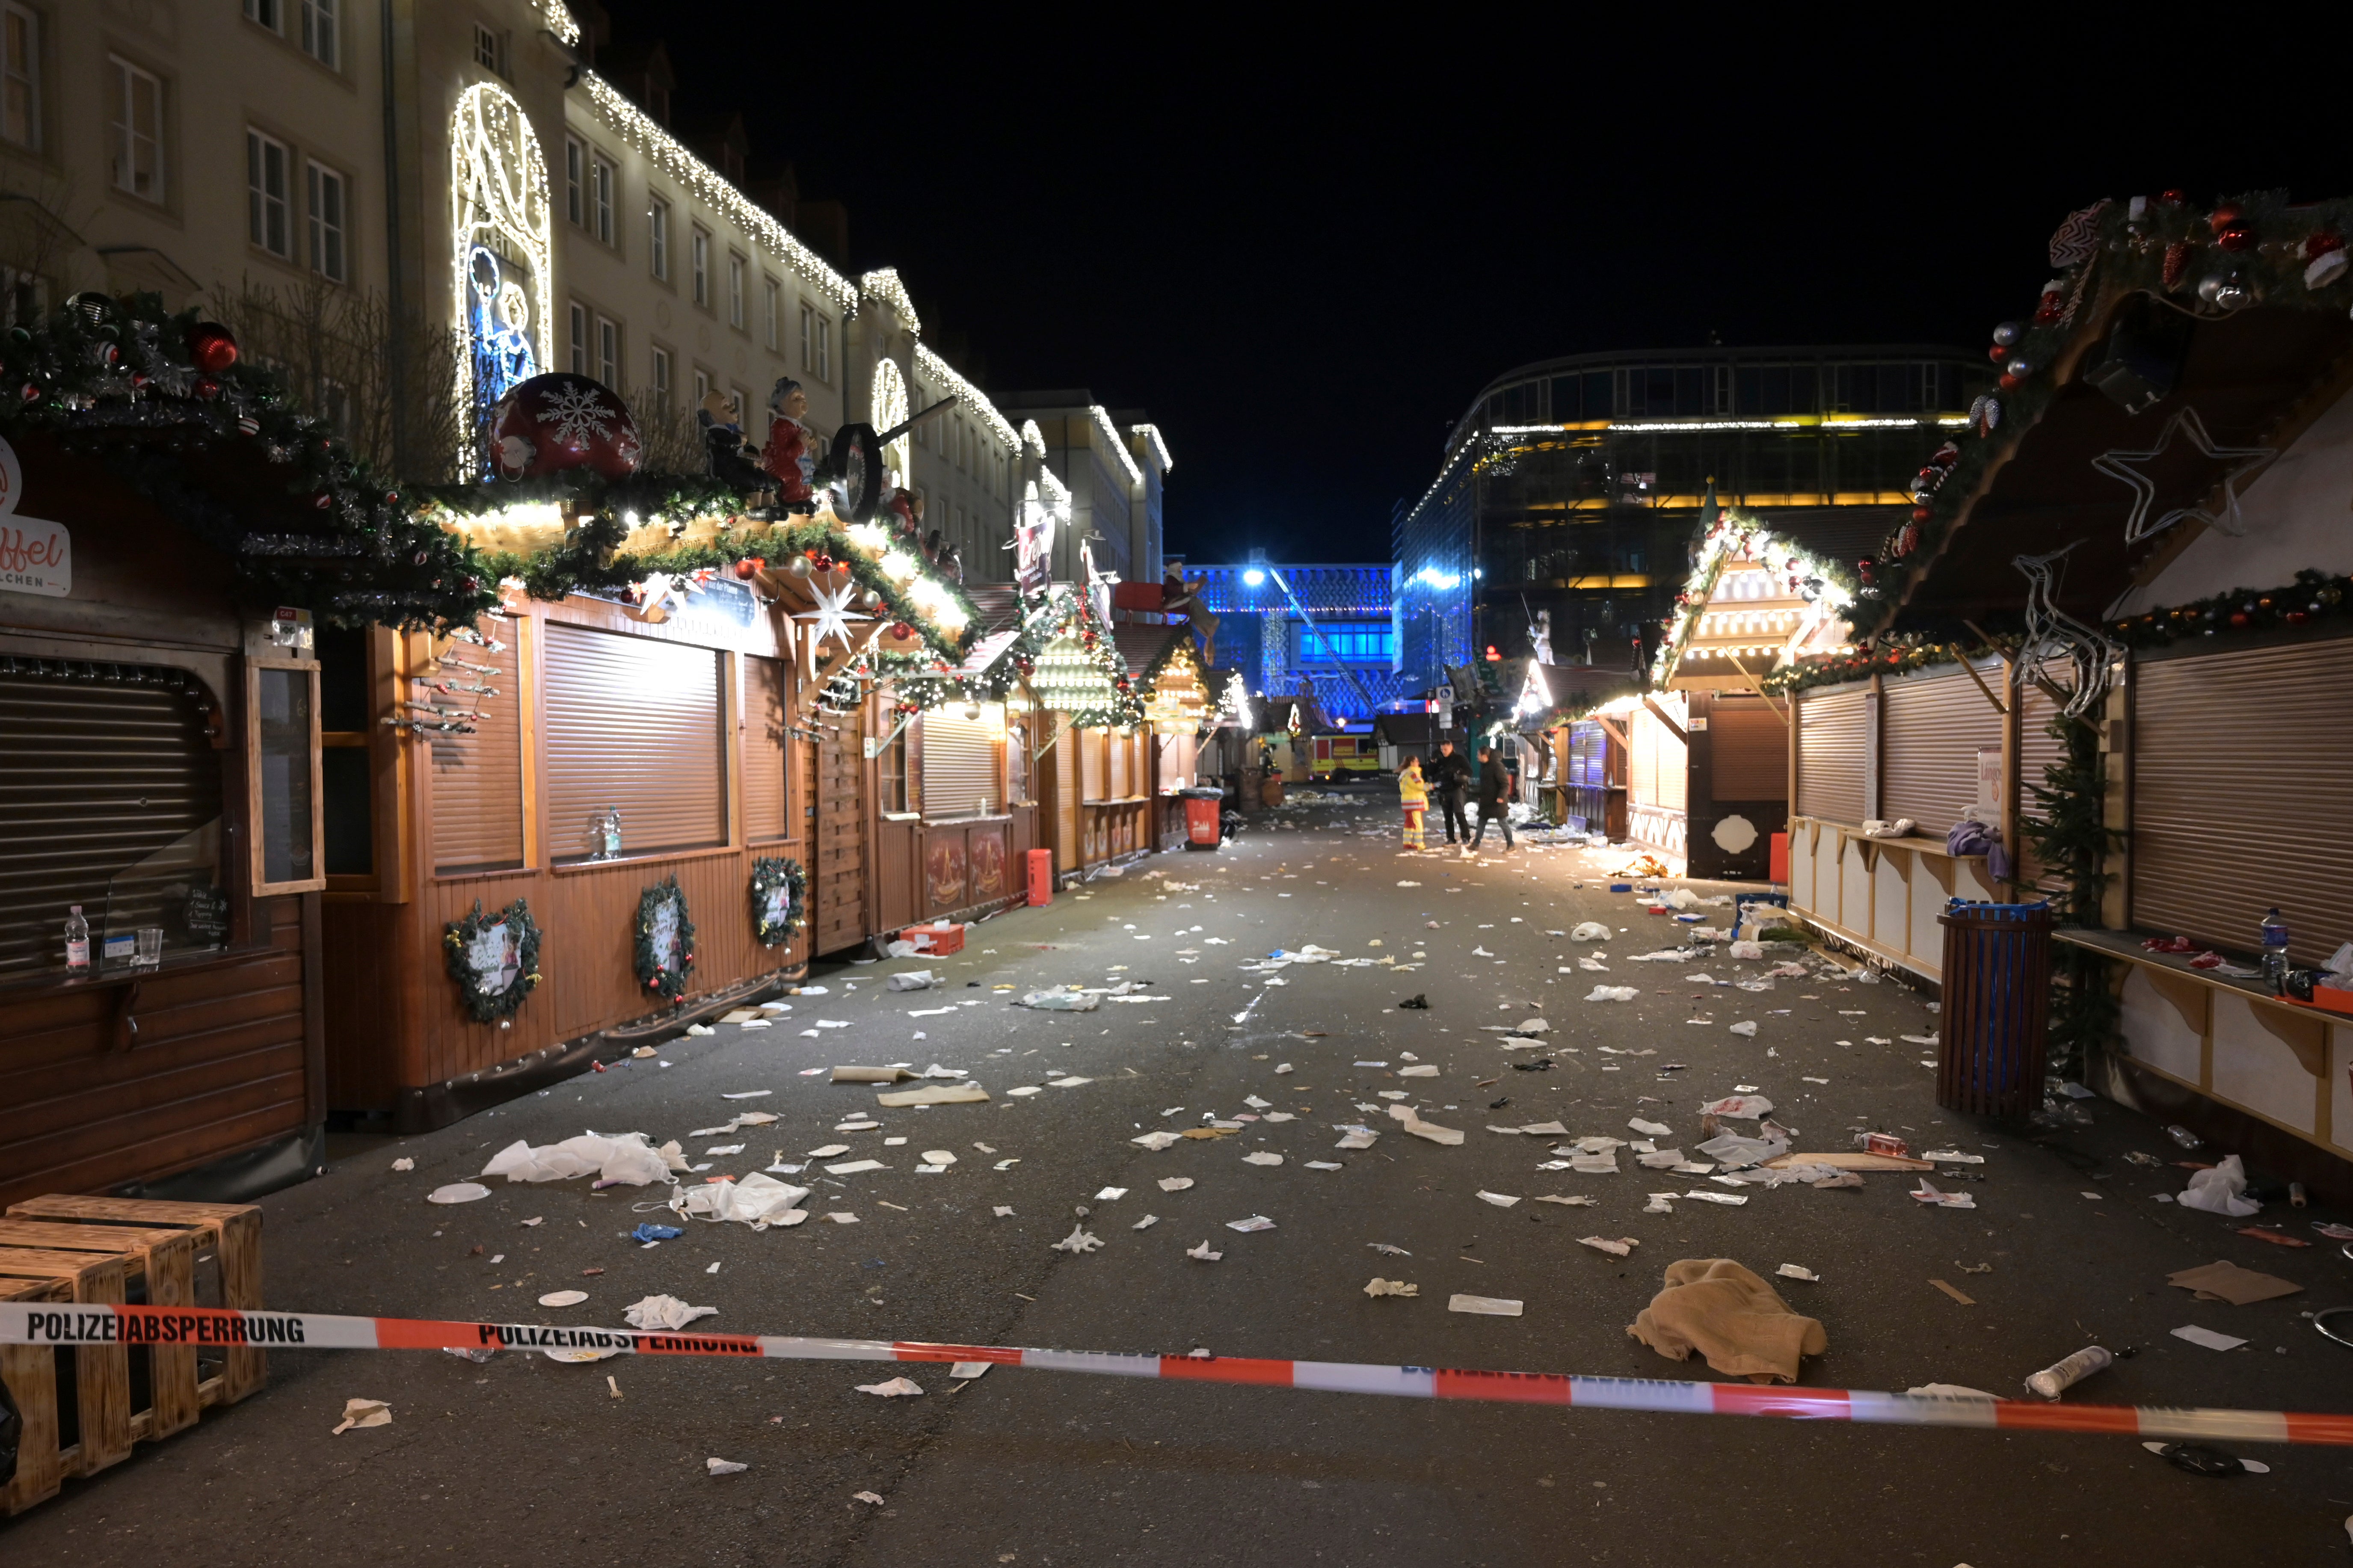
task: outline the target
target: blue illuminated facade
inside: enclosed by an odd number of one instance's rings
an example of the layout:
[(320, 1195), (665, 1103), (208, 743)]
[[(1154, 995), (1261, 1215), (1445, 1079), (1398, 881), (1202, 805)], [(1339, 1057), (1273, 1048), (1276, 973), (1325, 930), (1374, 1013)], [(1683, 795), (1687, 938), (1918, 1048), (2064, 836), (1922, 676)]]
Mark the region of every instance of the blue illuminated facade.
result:
[[(1184, 565), (1187, 580), (1207, 579), (1201, 589), (1202, 603), (1219, 617), (1212, 687), (1222, 688), (1228, 671), (1239, 670), (1255, 695), (1293, 696), (1306, 679), (1325, 718), (1354, 726), (1368, 724), (1375, 711), (1397, 704), (1419, 688), (1398, 672), (1398, 577), (1393, 563), (1292, 564), (1255, 561), (1237, 565)], [(1293, 605), (1293, 598), (1314, 619), (1312, 628)]]

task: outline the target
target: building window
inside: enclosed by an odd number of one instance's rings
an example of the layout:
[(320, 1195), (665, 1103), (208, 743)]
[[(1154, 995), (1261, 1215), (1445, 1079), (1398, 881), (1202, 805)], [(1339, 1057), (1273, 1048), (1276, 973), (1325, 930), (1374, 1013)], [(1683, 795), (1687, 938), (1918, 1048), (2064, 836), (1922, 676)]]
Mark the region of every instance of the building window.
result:
[(301, 0), (301, 44), (304, 51), (330, 68), (338, 68), (340, 64), (339, 11), (340, 0)]
[(283, 36), (284, 28), (283, 0), (243, 0), (243, 12), (246, 18)]
[(159, 78), (117, 57), (110, 57), (112, 103), (110, 131), (110, 177), (115, 188), (149, 201), (162, 203), (166, 193), (163, 153), (164, 88)]
[(488, 26), (478, 22), (474, 26), (474, 58), (480, 67), (495, 74), (502, 74), (501, 65), (501, 36)]
[(347, 281), (346, 255), (346, 181), (343, 175), (314, 162), (308, 166), (308, 202), (311, 268), (324, 278), (337, 283)]
[(741, 329), (745, 325), (745, 262), (743, 257), (731, 253), (728, 259), (729, 320), (732, 326)]
[(670, 407), (670, 397), (672, 387), (672, 359), (669, 350), (657, 346), (650, 350), (652, 384), (658, 406), (666, 411)]
[(709, 258), (711, 237), (707, 231), (697, 226), (691, 229), (691, 278), (692, 300), (695, 305), (708, 309), (710, 301)]
[(669, 246), (670, 207), (668, 203), (658, 198), (650, 198), (648, 211), (649, 268), (652, 277), (658, 280), (668, 281), (670, 275)]
[(711, 390), (712, 384), (709, 372), (698, 367), (694, 374), (694, 393), (695, 405), (699, 409)]
[(568, 307), (568, 341), (569, 368), (575, 374), (588, 374), (589, 311), (583, 306), (575, 302)]
[(621, 384), (621, 332), (617, 321), (599, 316), (596, 321), (597, 377), (607, 388), (617, 388)]
[(585, 214), (585, 193), (584, 186), (586, 150), (577, 139), (566, 136), (565, 148), (566, 216), (575, 225), (583, 225)]
[(14, 4), (0, 5), (0, 136), (22, 147), (37, 151), (40, 145), (40, 41), (38, 16), (24, 6)]
[(776, 279), (764, 279), (765, 300), (765, 341), (766, 348), (773, 352), (780, 350), (781, 315), (781, 285)]
[(816, 313), (810, 306), (804, 303), (799, 306), (798, 318), (800, 353), (800, 367), (804, 374), (813, 374), (814, 330)]
[(883, 814), (906, 814), (915, 809), (910, 803), (908, 768), (908, 739), (905, 729), (897, 731), (878, 754), (878, 773), (880, 809)]
[(288, 206), (289, 155), (285, 144), (251, 128), (248, 132), (248, 232), (250, 243), (280, 258), (292, 259), (292, 242)]
[(822, 382), (830, 381), (830, 322), (828, 318), (806, 304), (800, 309), (800, 356), (802, 373)]
[(610, 163), (601, 157), (591, 156), (590, 164), (593, 231), (599, 241), (608, 246), (614, 244), (614, 198), (617, 171)]
[(1391, 662), (1391, 626), (1385, 623), (1318, 623), (1322, 637), (1303, 624), (1293, 625), (1293, 667), (1334, 663), (1386, 665)]

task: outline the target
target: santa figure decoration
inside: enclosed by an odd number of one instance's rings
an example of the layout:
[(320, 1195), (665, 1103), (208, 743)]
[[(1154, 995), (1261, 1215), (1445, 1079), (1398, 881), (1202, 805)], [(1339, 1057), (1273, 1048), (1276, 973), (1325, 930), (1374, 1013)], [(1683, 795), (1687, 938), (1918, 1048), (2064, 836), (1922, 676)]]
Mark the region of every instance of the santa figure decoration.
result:
[(776, 482), (781, 503), (787, 510), (813, 515), (816, 461), (813, 439), (804, 420), (808, 405), (807, 395), (797, 381), (788, 376), (776, 380), (768, 403), (772, 420), (759, 464)]

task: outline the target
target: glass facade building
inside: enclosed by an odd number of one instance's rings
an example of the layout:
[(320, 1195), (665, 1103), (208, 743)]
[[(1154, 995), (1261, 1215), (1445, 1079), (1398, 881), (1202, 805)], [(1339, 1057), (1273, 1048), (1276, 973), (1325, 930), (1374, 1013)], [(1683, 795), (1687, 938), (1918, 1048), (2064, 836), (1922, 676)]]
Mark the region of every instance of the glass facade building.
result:
[(1756, 514), (1815, 551), (1850, 560), (1873, 554), (1912, 506), (1905, 487), (1936, 447), (1966, 425), (1971, 401), (1989, 387), (1994, 369), (1983, 357), (1936, 345), (1671, 350), (1578, 355), (1518, 367), (1489, 384), (1451, 433), (1436, 483), (1394, 519), (1398, 667), (1408, 680), (1427, 686), (1493, 648), (1503, 658), (1529, 656), (1540, 613), (1548, 615), (1553, 661), (1639, 667), (1685, 577), (1704, 500), (1712, 484), (1718, 504)]
[(1398, 670), (1397, 571), (1388, 563), (1281, 564), (1254, 561), (1242, 564), (1184, 565), (1187, 580), (1202, 580), (1201, 601), (1219, 619), (1210, 681), (1212, 694), (1222, 693), (1229, 671), (1240, 671), (1253, 695), (1291, 697), (1306, 680), (1326, 719), (1359, 726), (1417, 689)]

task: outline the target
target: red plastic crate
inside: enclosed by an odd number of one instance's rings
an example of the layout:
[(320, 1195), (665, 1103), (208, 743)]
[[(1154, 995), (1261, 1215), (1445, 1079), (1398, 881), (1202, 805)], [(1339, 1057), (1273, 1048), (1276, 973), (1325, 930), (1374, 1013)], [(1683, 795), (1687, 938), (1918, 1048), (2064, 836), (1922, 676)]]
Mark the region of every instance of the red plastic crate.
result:
[(918, 925), (905, 928), (897, 933), (897, 940), (913, 943), (921, 954), (942, 956), (962, 952), (965, 942), (965, 932), (962, 924), (949, 923), (944, 927), (935, 925)]

